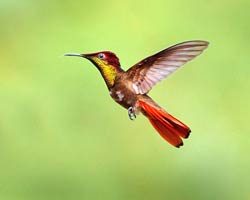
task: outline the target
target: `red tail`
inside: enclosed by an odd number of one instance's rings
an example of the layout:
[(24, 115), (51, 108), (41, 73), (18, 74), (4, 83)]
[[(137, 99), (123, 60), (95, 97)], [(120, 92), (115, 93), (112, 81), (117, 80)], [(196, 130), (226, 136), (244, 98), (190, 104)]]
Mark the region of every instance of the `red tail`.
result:
[(189, 134), (191, 131), (188, 126), (187, 126), (169, 114), (165, 111), (161, 109), (139, 100), (138, 102), (142, 109), (144, 114), (149, 120), (153, 126), (159, 133), (162, 137), (175, 147), (179, 147), (183, 145), (182, 139), (180, 138), (188, 138)]

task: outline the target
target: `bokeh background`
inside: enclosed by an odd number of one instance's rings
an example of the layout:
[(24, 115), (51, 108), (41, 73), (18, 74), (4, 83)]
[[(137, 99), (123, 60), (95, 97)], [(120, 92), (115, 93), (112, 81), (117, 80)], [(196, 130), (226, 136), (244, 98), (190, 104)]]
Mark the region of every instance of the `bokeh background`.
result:
[[(169, 199), (180, 200), (209, 199), (250, 199), (250, 138), (249, 120), (250, 116), (250, 76), (249, 57), (250, 47), (249, 0), (173, 1), (165, 0), (143, 1), (106, 1), (0, 0), (0, 188), (0, 200), (75, 199), (130, 199), (134, 200)], [(210, 42), (209, 48), (199, 57), (156, 86), (150, 94), (158, 103), (175, 116), (190, 126), (192, 130), (191, 136), (180, 149), (173, 148), (159, 136), (144, 117), (140, 116), (132, 123), (128, 118), (126, 110), (113, 102), (99, 73), (91, 63), (80, 58), (62, 57), (64, 53), (73, 52), (88, 53), (103, 50), (115, 51), (120, 58), (122, 66), (126, 69), (141, 59), (176, 43), (193, 39), (202, 39)]]

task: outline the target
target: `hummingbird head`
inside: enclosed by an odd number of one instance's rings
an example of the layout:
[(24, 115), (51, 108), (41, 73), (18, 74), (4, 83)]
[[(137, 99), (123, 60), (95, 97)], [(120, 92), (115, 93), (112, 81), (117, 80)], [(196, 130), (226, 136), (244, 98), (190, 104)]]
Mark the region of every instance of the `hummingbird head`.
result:
[(120, 67), (120, 63), (118, 57), (113, 53), (109, 51), (104, 51), (100, 52), (87, 54), (74, 54), (68, 53), (70, 54), (66, 54), (63, 56), (76, 56), (85, 58), (92, 62), (98, 69), (100, 71), (108, 86), (109, 87), (111, 87), (114, 83), (117, 73), (122, 70)]
[(74, 54), (68, 53), (70, 54), (65, 54), (65, 56), (76, 56), (85, 58), (89, 60), (95, 65), (99, 68), (103, 68), (108, 66), (112, 66), (116, 68), (120, 68), (120, 64), (119, 59), (113, 52), (107, 51), (103, 51), (101, 52), (86, 54)]

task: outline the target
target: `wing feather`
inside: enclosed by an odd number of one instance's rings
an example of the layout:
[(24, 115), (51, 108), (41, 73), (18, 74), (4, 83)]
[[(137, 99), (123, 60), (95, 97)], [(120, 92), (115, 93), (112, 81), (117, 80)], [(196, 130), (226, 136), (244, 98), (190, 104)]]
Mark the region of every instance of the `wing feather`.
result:
[(128, 77), (132, 79), (134, 92), (138, 94), (145, 94), (156, 84), (167, 77), (187, 62), (190, 61), (203, 52), (207, 47), (209, 43), (205, 41), (201, 41), (197, 40), (198, 41), (189, 41), (178, 44), (170, 47), (151, 56), (144, 59), (132, 67), (127, 71)]

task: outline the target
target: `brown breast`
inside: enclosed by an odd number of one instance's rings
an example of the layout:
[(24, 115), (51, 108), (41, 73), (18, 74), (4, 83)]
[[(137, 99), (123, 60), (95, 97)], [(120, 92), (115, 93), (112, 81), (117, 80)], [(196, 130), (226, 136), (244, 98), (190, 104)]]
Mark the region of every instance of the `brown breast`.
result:
[(127, 109), (132, 106), (133, 107), (134, 107), (138, 99), (138, 95), (133, 92), (131, 85), (132, 85), (131, 83), (127, 81), (122, 81), (124, 82), (117, 82), (110, 90), (110, 96), (119, 104)]

